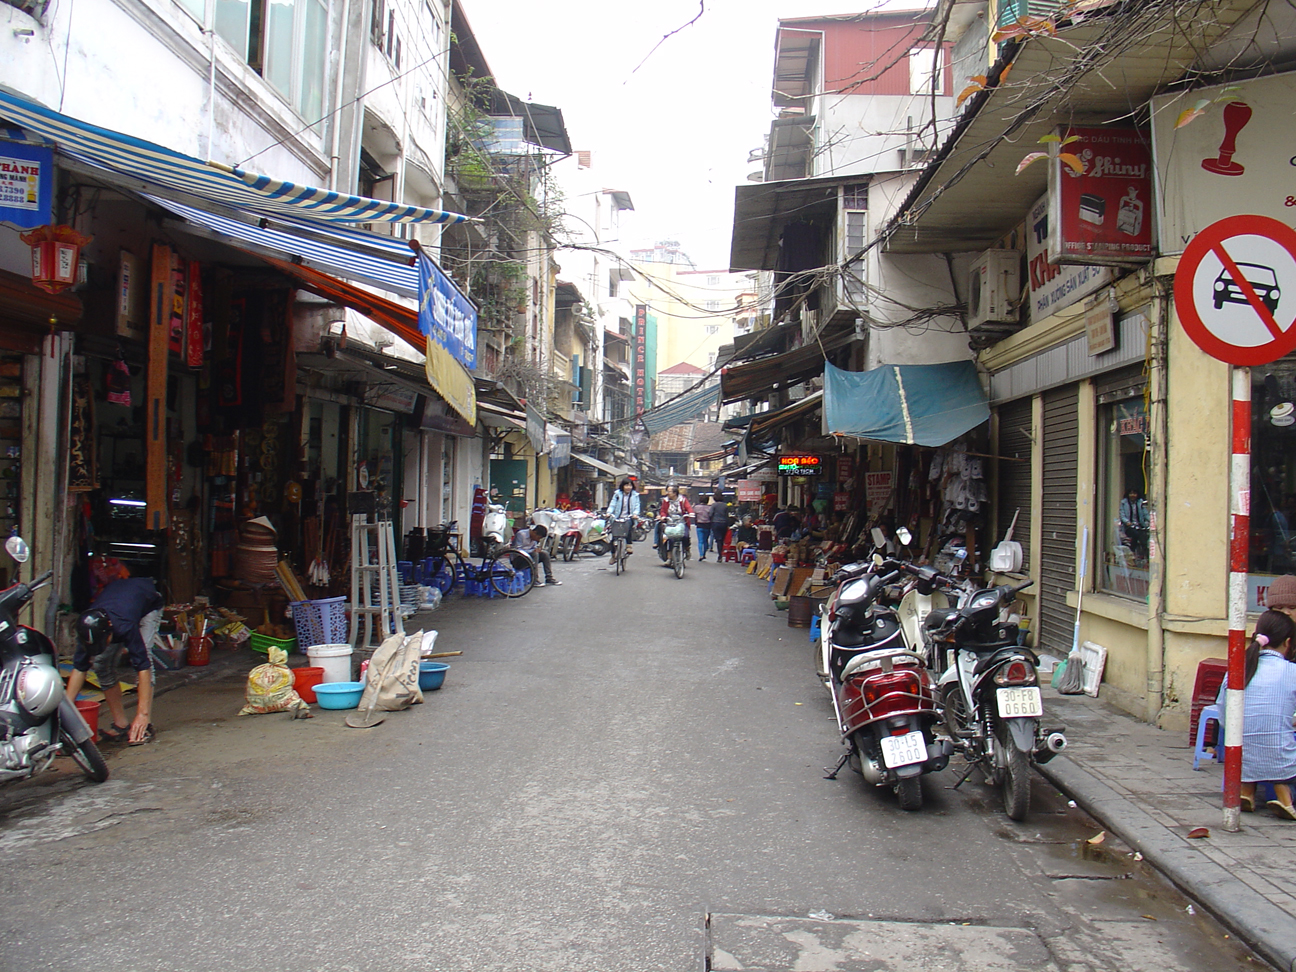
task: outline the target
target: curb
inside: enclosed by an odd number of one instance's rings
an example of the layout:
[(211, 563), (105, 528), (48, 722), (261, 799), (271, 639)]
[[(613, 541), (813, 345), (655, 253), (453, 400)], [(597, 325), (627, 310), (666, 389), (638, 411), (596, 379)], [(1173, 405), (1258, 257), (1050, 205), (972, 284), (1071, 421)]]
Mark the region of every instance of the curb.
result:
[(1079, 806), (1141, 854), (1187, 896), (1193, 899), (1259, 954), (1282, 972), (1296, 972), (1296, 919), (1232, 875), (1225, 867), (1210, 859), (1136, 805), (1068, 757), (1060, 756), (1036, 768), (1044, 777), (1077, 802)]

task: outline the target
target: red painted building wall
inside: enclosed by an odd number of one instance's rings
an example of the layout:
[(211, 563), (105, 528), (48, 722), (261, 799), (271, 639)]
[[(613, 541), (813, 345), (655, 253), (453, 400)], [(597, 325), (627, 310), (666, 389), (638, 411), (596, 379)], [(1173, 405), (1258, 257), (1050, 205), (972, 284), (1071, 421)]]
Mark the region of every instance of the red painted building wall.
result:
[[(879, 95), (907, 95), (911, 93), (909, 53), (918, 43), (929, 23), (928, 14), (874, 14), (848, 18), (782, 19), (781, 27), (823, 32), (823, 75), (825, 92)], [(952, 94), (953, 74), (949, 56), (950, 44), (945, 43), (944, 95)]]

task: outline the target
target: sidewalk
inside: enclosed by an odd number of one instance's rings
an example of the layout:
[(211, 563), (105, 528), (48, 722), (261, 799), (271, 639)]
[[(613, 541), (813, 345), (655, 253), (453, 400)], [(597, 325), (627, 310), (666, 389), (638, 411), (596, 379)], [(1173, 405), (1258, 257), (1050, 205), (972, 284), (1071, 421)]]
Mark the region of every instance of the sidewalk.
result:
[[(1050, 724), (1065, 725), (1070, 746), (1038, 771), (1167, 876), (1179, 889), (1202, 905), (1240, 938), (1280, 969), (1296, 971), (1296, 896), (1289, 892), (1296, 869), (1296, 823), (1278, 819), (1265, 810), (1243, 815), (1240, 833), (1223, 831), (1221, 795), (1222, 765), (1206, 762), (1194, 773), (1187, 732), (1171, 733), (1139, 721), (1097, 698), (1063, 696), (1045, 687), (1045, 708)], [(1195, 827), (1209, 827), (1209, 838), (1189, 840), (1187, 834)]]

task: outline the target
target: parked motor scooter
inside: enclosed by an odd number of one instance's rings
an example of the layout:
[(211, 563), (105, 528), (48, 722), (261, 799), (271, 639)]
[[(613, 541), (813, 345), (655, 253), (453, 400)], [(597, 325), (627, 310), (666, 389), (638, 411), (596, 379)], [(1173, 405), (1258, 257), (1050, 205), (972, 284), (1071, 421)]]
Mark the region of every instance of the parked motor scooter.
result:
[[(0, 780), (22, 780), (46, 770), (58, 755), (70, 755), (90, 780), (103, 783), (108, 777), (108, 768), (92, 737), (91, 730), (67, 694), (57, 666), (55, 646), (45, 634), (17, 622), (17, 614), (49, 580), (53, 572), (48, 570), (28, 584), (18, 582), (0, 592)], [(14, 534), (5, 544), (6, 549), (20, 565), (28, 561), (31, 552), (23, 539)]]
[(587, 551), (596, 556), (606, 555), (611, 550), (611, 538), (608, 532), (608, 522), (605, 511), (598, 511), (583, 524), (581, 549)]
[[(1005, 616), (1017, 593), (1033, 584), (1029, 582), (963, 592), (958, 608), (930, 610), (923, 622), (922, 635), (932, 670), (939, 675), (937, 689), (947, 731), (958, 751), (968, 760), (968, 769), (955, 785), (960, 786), (978, 768), (989, 783), (1002, 788), (1006, 814), (1013, 820), (1024, 820), (1030, 809), (1030, 766), (1047, 762), (1068, 745), (1063, 729), (1042, 729), (1043, 705), (1037, 674), (1038, 659), (1032, 650), (1020, 643), (1020, 628)], [(915, 568), (919, 589), (929, 592), (939, 587), (958, 592), (961, 583), (930, 568)]]
[(871, 562), (842, 569), (833, 579), (838, 586), (825, 608), (821, 631), (820, 672), (831, 694), (840, 732), (848, 749), (828, 778), (833, 779), (846, 763), (872, 785), (893, 787), (903, 810), (921, 810), (923, 799), (920, 776), (945, 769), (954, 746), (939, 735), (940, 718), (933, 683), (924, 655), (905, 647), (895, 606), (901, 592), (888, 588), (902, 577), (902, 564), (877, 557)]

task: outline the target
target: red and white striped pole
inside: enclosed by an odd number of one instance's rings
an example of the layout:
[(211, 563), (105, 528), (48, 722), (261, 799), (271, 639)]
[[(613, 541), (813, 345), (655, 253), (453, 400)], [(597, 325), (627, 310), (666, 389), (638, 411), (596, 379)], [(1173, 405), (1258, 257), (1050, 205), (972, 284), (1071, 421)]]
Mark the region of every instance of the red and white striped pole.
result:
[(1232, 452), (1230, 474), (1231, 533), (1228, 602), (1228, 647), (1227, 688), (1225, 700), (1223, 826), (1226, 831), (1240, 831), (1240, 798), (1244, 709), (1244, 695), (1249, 545), (1251, 392), (1250, 367), (1235, 366), (1232, 370)]

